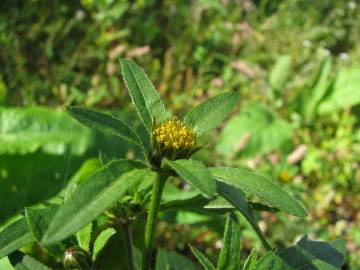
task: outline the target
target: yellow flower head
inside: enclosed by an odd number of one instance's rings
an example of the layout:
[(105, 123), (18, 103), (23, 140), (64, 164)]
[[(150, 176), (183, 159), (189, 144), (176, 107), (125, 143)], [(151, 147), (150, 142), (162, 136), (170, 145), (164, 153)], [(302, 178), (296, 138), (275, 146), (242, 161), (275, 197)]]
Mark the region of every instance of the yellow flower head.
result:
[(196, 143), (196, 135), (191, 129), (187, 127), (185, 123), (178, 120), (169, 120), (156, 125), (153, 130), (152, 134), (154, 143), (165, 149), (176, 150), (189, 149), (194, 147)]
[(175, 119), (155, 124), (152, 131), (152, 135), (153, 149), (151, 158), (154, 164), (158, 166), (161, 162), (161, 159), (165, 157), (169, 159), (173, 160), (181, 158), (185, 158), (192, 154), (196, 148), (196, 133), (192, 130), (183, 122), (179, 120)]

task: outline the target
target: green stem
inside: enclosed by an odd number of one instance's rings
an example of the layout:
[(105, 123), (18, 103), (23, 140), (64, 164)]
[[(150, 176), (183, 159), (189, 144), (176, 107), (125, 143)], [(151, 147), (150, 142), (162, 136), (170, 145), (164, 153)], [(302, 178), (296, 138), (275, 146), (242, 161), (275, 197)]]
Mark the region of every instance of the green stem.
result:
[(147, 219), (145, 230), (144, 245), (142, 261), (142, 270), (150, 270), (151, 264), (151, 253), (154, 231), (155, 225), (158, 212), (161, 198), (163, 189), (167, 178), (167, 175), (161, 174), (156, 180), (153, 185), (151, 199)]
[(132, 234), (129, 222), (124, 222), (122, 225), (124, 231), (127, 248), (128, 258), (128, 264), (129, 270), (135, 270), (135, 259), (133, 250), (134, 244), (133, 246), (133, 241)]

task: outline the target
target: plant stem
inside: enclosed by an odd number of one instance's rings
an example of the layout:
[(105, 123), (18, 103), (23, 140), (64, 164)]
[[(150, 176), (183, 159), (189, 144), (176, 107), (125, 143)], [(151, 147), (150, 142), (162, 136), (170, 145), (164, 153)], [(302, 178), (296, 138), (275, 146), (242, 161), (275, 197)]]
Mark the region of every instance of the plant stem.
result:
[(130, 223), (128, 222), (123, 222), (122, 225), (124, 231), (127, 248), (128, 258), (128, 269), (131, 270), (135, 270), (135, 259), (133, 249), (134, 245), (133, 244), (132, 231), (131, 233)]
[(151, 264), (151, 253), (154, 231), (155, 225), (158, 212), (161, 198), (163, 189), (168, 175), (162, 174), (161, 173), (154, 183), (153, 186), (150, 204), (147, 218), (145, 230), (144, 245), (142, 261), (142, 270), (150, 270)]

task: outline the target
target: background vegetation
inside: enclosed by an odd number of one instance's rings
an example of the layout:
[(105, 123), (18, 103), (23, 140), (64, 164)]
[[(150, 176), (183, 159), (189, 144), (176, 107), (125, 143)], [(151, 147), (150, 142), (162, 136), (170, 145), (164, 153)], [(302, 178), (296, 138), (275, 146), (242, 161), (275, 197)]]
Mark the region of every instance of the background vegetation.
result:
[[(65, 105), (81, 105), (110, 111), (129, 122), (133, 120), (125, 88), (120, 78), (119, 57), (131, 58), (144, 68), (157, 87), (167, 107), (181, 116), (184, 109), (200, 103), (207, 97), (234, 89), (240, 93), (240, 103), (235, 113), (216, 131), (206, 138), (212, 145), (198, 154), (196, 158), (208, 157), (215, 165), (247, 166), (277, 179), (284, 188), (302, 201), (309, 211), (309, 217), (301, 219), (282, 214), (262, 213), (260, 226), (270, 240), (279, 248), (291, 244), (302, 234), (326, 240), (345, 238), (347, 245), (347, 263), (344, 269), (359, 269), (360, 243), (359, 185), (360, 179), (360, 22), (358, 18), (360, 3), (355, 1), (309, 1), (305, 0), (271, 1), (226, 0), (220, 1), (203, 0), (193, 1), (114, 1), (110, 0), (54, 1), (29, 0), (25, 1), (3, 1), (0, 6), (0, 225), (5, 225), (24, 207), (52, 197), (72, 178), (82, 179), (97, 168), (99, 151), (109, 157), (130, 157), (135, 154), (128, 150), (126, 142), (91, 131), (73, 121), (63, 110)], [(211, 257), (220, 250), (224, 218), (217, 216), (211, 217), (183, 211), (176, 213), (163, 214), (159, 226), (158, 244), (191, 257), (187, 243), (192, 243)], [(261, 243), (244, 221), (242, 245), (248, 250), (255, 247), (261, 252)], [(104, 258), (104, 269), (110, 269), (108, 257), (119, 258), (122, 238), (117, 235), (111, 242)]]

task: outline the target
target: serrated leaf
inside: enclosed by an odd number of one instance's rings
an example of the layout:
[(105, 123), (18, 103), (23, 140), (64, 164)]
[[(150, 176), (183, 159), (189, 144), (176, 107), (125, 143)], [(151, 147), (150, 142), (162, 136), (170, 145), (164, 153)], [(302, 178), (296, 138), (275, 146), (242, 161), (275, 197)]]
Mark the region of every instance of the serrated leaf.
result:
[(95, 261), (97, 257), (100, 252), (105, 246), (113, 234), (114, 235), (116, 232), (116, 230), (112, 228), (107, 228), (99, 234), (94, 243), (93, 251), (92, 256), (93, 261)]
[(206, 255), (201, 252), (201, 251), (194, 247), (190, 245), (190, 248), (192, 252), (198, 261), (203, 267), (206, 270), (213, 270), (217, 269), (215, 267), (206, 256)]
[(239, 189), (247, 194), (252, 194), (257, 196), (261, 198), (270, 204), (278, 208), (283, 211), (296, 216), (303, 217), (307, 215), (306, 211), (303, 208), (293, 197), (283, 190), (277, 185), (272, 182), (263, 176), (246, 169), (223, 167), (215, 167), (210, 169), (210, 171), (218, 181), (222, 182)]
[(118, 136), (130, 142), (143, 147), (143, 145), (141, 141), (135, 132), (127, 125), (117, 118), (113, 116), (82, 107), (75, 106), (73, 107), (68, 107), (67, 110), (73, 117), (83, 124), (93, 129), (103, 132)]
[(125, 59), (120, 60), (123, 77), (127, 87), (132, 100), (137, 110), (142, 121), (147, 129), (151, 130), (154, 118), (157, 121), (161, 121), (165, 120), (165, 108), (162, 102), (158, 93), (149, 79), (142, 69), (133, 62), (129, 60)]
[(252, 251), (250, 255), (247, 258), (242, 269), (243, 270), (257, 270), (256, 267), (257, 259), (257, 255), (255, 251)]
[(173, 251), (167, 251), (163, 249), (159, 248), (157, 253), (155, 270), (170, 270), (168, 269), (175, 270), (200, 270), (200, 269), (197, 265), (187, 258)]
[(154, 173), (147, 169), (137, 169), (144, 167), (143, 163), (127, 160), (118, 160), (110, 163), (90, 176), (83, 184), (79, 186), (67, 201), (60, 207), (42, 240), (42, 244), (50, 244), (66, 238), (77, 231), (85, 225), (94, 219), (128, 191), (128, 189), (140, 182), (145, 177), (154, 177)]
[(28, 225), (37, 241), (41, 241), (41, 240), (57, 210), (59, 206), (57, 205), (49, 205), (48, 207), (44, 208), (35, 208), (29, 207), (25, 208), (25, 214)]
[(219, 181), (217, 181), (217, 189), (218, 193), (231, 203), (233, 205), (236, 207), (249, 223), (252, 227), (256, 233), (266, 249), (271, 249), (271, 247), (265, 238), (260, 229), (253, 215), (250, 207), (247, 201), (244, 193), (239, 189), (235, 187)]
[(191, 128), (194, 129), (198, 136), (209, 130), (216, 127), (223, 122), (224, 119), (229, 115), (233, 108), (236, 104), (238, 100), (239, 94), (235, 92), (231, 92), (218, 95), (209, 99), (195, 107), (190, 110), (186, 115), (184, 119), (185, 123)]
[(90, 245), (93, 223), (91, 222), (85, 226), (80, 230), (76, 233), (76, 236), (79, 246), (83, 249), (88, 252), (90, 252)]
[(9, 225), (0, 231), (0, 259), (8, 255), (14, 251), (28, 244), (35, 242), (34, 237), (29, 227), (25, 218), (21, 218), (21, 219), (14, 222)]
[(270, 85), (276, 90), (279, 91), (283, 90), (284, 87), (288, 79), (290, 72), (291, 63), (291, 59), (290, 55), (281, 55), (277, 60), (274, 66), (271, 71), (269, 78)]
[(223, 246), (220, 252), (218, 261), (217, 270), (238, 270), (239, 266), (241, 246), (240, 241), (241, 234), (240, 231), (240, 226), (236, 217), (232, 212), (226, 220), (226, 224), (223, 239)]
[(182, 159), (174, 161), (166, 160), (165, 158), (164, 163), (171, 167), (182, 179), (190, 184), (195, 188), (199, 190), (203, 195), (203, 196), (207, 198), (211, 198), (215, 196), (216, 192), (216, 185), (215, 181), (213, 177), (204, 164), (198, 161), (192, 160), (188, 160)]

